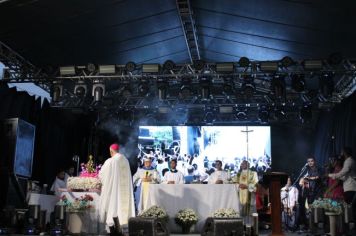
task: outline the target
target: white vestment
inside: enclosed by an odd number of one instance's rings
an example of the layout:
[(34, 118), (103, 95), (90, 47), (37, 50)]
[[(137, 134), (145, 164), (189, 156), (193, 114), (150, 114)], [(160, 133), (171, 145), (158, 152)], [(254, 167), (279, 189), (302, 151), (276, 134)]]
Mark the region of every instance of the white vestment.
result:
[(225, 171), (223, 170), (219, 171), (217, 170), (215, 171), (210, 175), (208, 180), (208, 184), (215, 184), (217, 180), (222, 180), (224, 184), (225, 183), (229, 182), (228, 181), (228, 173)]
[(134, 186), (136, 186), (135, 196), (136, 200), (136, 205), (138, 213), (141, 213), (145, 208), (147, 203), (148, 195), (148, 182), (142, 182), (142, 179), (146, 177), (151, 177), (154, 182), (158, 183), (162, 182), (161, 181), (160, 175), (157, 170), (153, 169), (147, 170), (143, 168), (139, 168), (135, 174), (134, 173), (133, 180)]
[(298, 190), (296, 187), (292, 186), (286, 187), (286, 186), (281, 189), (281, 201), (284, 207), (284, 208), (288, 208), (292, 209), (296, 204), (298, 201)]
[(113, 217), (118, 217), (120, 225), (128, 225), (128, 219), (135, 216), (135, 211), (133, 194), (132, 179), (129, 162), (122, 154), (117, 153), (112, 157), (106, 160), (101, 169), (99, 173), (99, 177), (101, 181), (102, 185), (101, 194), (99, 204), (99, 214), (101, 222), (105, 222), (109, 227), (114, 225)]
[(169, 180), (170, 181), (174, 181), (175, 184), (184, 184), (184, 177), (183, 173), (182, 173), (179, 171), (175, 172), (167, 171), (164, 176), (163, 183), (167, 184)]
[(58, 190), (61, 189), (66, 189), (66, 185), (67, 185), (65, 180), (62, 180), (57, 177), (56, 178), (52, 185), (50, 190), (54, 192), (56, 196), (60, 197), (62, 192)]

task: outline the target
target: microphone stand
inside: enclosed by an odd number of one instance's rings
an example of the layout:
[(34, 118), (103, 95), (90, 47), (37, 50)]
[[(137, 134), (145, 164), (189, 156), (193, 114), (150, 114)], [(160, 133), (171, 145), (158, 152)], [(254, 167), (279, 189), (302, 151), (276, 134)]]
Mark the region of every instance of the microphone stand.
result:
[(298, 182), (302, 175), (305, 171), (307, 167), (307, 165), (304, 165), (299, 174), (297, 178), (296, 178), (294, 182), (291, 186), (296, 186), (297, 181)]

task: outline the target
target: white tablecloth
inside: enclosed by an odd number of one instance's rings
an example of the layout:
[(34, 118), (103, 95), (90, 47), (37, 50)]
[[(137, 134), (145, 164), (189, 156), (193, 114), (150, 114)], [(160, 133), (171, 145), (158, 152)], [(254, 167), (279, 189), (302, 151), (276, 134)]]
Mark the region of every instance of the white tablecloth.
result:
[(27, 197), (28, 197), (28, 201), (27, 201), (29, 205), (40, 205), (41, 210), (46, 210), (46, 222), (49, 222), (50, 220), (50, 215), (53, 210), (54, 212), (54, 208), (59, 199), (58, 197), (53, 195), (49, 195), (34, 193), (29, 193)]
[(162, 184), (151, 184), (149, 190), (147, 204), (147, 208), (156, 205), (163, 207), (167, 212), (170, 218), (169, 225), (171, 232), (179, 232), (181, 231), (180, 227), (175, 224), (174, 217), (179, 210), (185, 208), (192, 208), (197, 212), (199, 219), (198, 223), (196, 224), (195, 231), (200, 233), (207, 217), (211, 216), (214, 211), (223, 208), (234, 208), (238, 213), (240, 208), (239, 206), (238, 191), (236, 185), (232, 184), (213, 184), (209, 185), (205, 184), (188, 184), (184, 185)]
[[(61, 198), (64, 194), (68, 200), (72, 202), (73, 201), (77, 198), (83, 197), (87, 194), (93, 197), (93, 201), (89, 204), (93, 205), (93, 209), (91, 210), (86, 211), (78, 213), (71, 214), (70, 212), (68, 215), (68, 221), (74, 220), (78, 222), (79, 220), (82, 225), (81, 228), (81, 232), (93, 234), (98, 234), (105, 228), (99, 222), (99, 218), (97, 208), (99, 201), (100, 196), (98, 193), (94, 192), (62, 192)], [(72, 227), (71, 221), (70, 223), (69, 221), (67, 226)], [(72, 232), (71, 228), (68, 230)]]

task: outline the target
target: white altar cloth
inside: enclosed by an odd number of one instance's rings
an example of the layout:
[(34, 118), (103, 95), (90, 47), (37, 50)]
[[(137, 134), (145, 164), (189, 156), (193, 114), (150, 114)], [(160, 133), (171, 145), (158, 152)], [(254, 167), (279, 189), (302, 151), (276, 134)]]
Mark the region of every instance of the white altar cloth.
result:
[(205, 184), (162, 184), (151, 184), (149, 190), (147, 204), (147, 208), (156, 205), (163, 207), (167, 212), (170, 218), (169, 225), (171, 232), (179, 232), (181, 231), (180, 227), (175, 224), (174, 217), (179, 210), (186, 208), (190, 208), (196, 211), (199, 218), (194, 231), (200, 232), (205, 222), (206, 218), (212, 215), (214, 211), (223, 208), (234, 208), (238, 213), (240, 209), (238, 195), (238, 191), (236, 185), (232, 184), (213, 184), (209, 185)]
[(40, 205), (41, 210), (46, 210), (46, 222), (49, 222), (50, 220), (50, 215), (54, 210), (54, 208), (59, 199), (58, 197), (53, 195), (49, 195), (34, 193), (29, 193), (27, 196), (27, 203), (30, 205)]

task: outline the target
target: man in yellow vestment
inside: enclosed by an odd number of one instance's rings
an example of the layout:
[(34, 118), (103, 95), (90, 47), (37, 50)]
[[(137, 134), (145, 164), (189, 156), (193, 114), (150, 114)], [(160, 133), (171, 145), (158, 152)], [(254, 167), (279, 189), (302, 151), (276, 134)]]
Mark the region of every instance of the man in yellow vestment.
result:
[(245, 159), (241, 164), (241, 168), (239, 172), (233, 179), (233, 181), (238, 184), (237, 185), (239, 189), (240, 211), (240, 216), (244, 218), (246, 224), (251, 216), (252, 212), (253, 213), (257, 210), (255, 209), (256, 205), (255, 195), (256, 191), (256, 186), (258, 182), (258, 179), (257, 172), (248, 169), (248, 163)]

